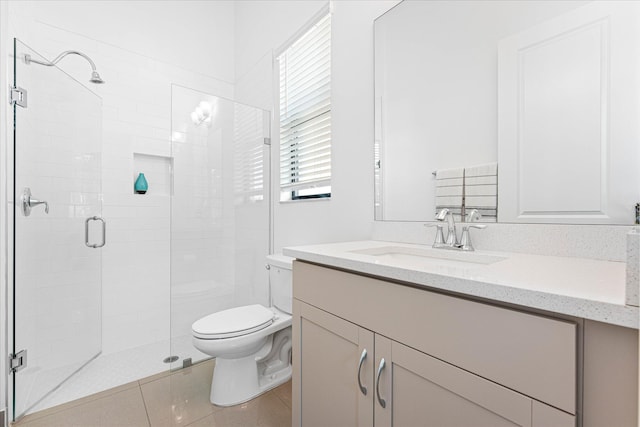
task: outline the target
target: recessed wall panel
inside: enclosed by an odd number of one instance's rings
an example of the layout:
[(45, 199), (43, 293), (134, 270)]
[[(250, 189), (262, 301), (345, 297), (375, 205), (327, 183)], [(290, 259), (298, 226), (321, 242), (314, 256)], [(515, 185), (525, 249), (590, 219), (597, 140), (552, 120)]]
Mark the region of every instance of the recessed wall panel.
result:
[[(519, 85), (519, 210), (520, 214), (604, 213), (602, 194), (606, 169), (607, 121), (607, 92), (606, 21), (553, 37), (521, 50), (518, 63)], [(580, 168), (574, 167), (579, 162)]]

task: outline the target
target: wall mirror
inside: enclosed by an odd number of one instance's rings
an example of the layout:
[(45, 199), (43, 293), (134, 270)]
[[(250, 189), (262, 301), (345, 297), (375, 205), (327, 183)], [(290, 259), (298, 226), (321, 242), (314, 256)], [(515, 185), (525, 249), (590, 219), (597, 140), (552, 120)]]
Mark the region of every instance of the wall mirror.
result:
[(636, 203), (640, 202), (640, 3), (621, 1), (404, 1), (375, 20), (375, 220), (410, 221), (431, 221), (440, 207), (448, 207), (463, 216), (473, 207), (481, 211), (484, 221), (535, 223), (606, 224), (633, 224), (636, 219)]

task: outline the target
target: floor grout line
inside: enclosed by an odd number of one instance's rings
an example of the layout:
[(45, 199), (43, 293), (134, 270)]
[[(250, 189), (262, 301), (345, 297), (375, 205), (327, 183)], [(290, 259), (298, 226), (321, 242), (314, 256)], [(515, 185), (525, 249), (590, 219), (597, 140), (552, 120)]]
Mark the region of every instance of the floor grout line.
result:
[(285, 401), (279, 394), (280, 393), (274, 393), (276, 396), (281, 402), (285, 407), (289, 408), (289, 406)]
[(215, 412), (211, 412), (213, 413), (204, 416), (198, 419), (194, 420), (188, 424), (183, 427), (188, 427), (198, 422), (203, 420), (208, 417), (212, 416)]
[(291, 381), (291, 379), (288, 380), (288, 381), (280, 385), (269, 391), (269, 392), (273, 392), (276, 396), (287, 408), (291, 409), (291, 407), (284, 397), (282, 397), (282, 393), (277, 389), (279, 389)]
[(147, 406), (146, 401), (143, 390), (142, 391), (142, 386), (140, 383), (140, 381), (136, 381), (138, 382), (138, 386), (141, 396), (146, 415), (148, 422), (149, 427), (153, 427), (152, 426), (150, 418), (149, 413)]

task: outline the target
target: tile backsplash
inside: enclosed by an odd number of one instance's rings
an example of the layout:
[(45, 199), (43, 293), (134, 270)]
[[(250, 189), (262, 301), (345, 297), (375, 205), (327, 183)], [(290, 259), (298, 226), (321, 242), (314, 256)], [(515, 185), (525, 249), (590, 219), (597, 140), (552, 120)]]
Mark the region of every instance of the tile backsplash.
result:
[[(485, 250), (586, 258), (623, 262), (627, 261), (627, 233), (633, 230), (634, 226), (586, 225), (532, 224), (489, 224), (485, 230), (471, 230), (473, 245), (478, 250)], [(435, 227), (424, 227), (425, 222), (406, 222), (374, 221), (372, 239), (379, 240), (431, 245), (434, 241)], [(458, 224), (458, 234), (462, 229)]]
[(640, 266), (640, 228), (636, 228), (627, 233), (627, 254), (626, 277), (626, 305), (639, 306), (640, 300), (639, 302)]

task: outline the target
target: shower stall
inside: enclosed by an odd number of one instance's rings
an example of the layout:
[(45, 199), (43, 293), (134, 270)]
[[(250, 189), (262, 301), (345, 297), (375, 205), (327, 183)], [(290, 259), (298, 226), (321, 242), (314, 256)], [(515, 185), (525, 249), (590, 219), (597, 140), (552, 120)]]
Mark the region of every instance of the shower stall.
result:
[[(115, 353), (105, 346), (104, 331), (117, 329), (105, 313), (105, 284), (113, 279), (113, 265), (105, 272), (105, 251), (118, 251), (117, 241), (128, 229), (118, 230), (124, 219), (110, 217), (104, 208), (103, 187), (113, 180), (131, 180), (131, 185), (121, 194), (124, 201), (133, 194), (133, 169), (123, 178), (104, 171), (103, 100), (90, 87), (68, 75), (54, 64), (68, 54), (87, 56), (77, 51), (66, 52), (52, 62), (18, 40), (14, 40), (13, 65), (11, 71), (13, 144), (9, 144), (9, 183), (14, 188), (9, 197), (9, 253), (8, 318), (10, 362), (9, 401), (11, 419), (171, 369), (179, 369), (206, 358), (191, 345), (191, 322), (219, 310), (250, 303), (269, 304), (268, 276), (264, 267), (265, 257), (270, 251), (270, 112), (178, 85), (170, 85), (171, 131), (166, 142), (171, 147), (168, 156), (130, 151), (131, 164), (147, 168), (150, 192), (134, 197), (161, 200), (146, 207), (169, 224), (165, 238), (170, 251), (159, 251), (155, 265), (170, 266), (170, 277), (161, 277), (153, 294), (162, 316), (162, 339)], [(126, 292), (140, 293), (137, 282), (123, 271)], [(103, 82), (90, 58), (92, 84)], [(157, 271), (137, 271), (138, 276), (158, 276)]]

